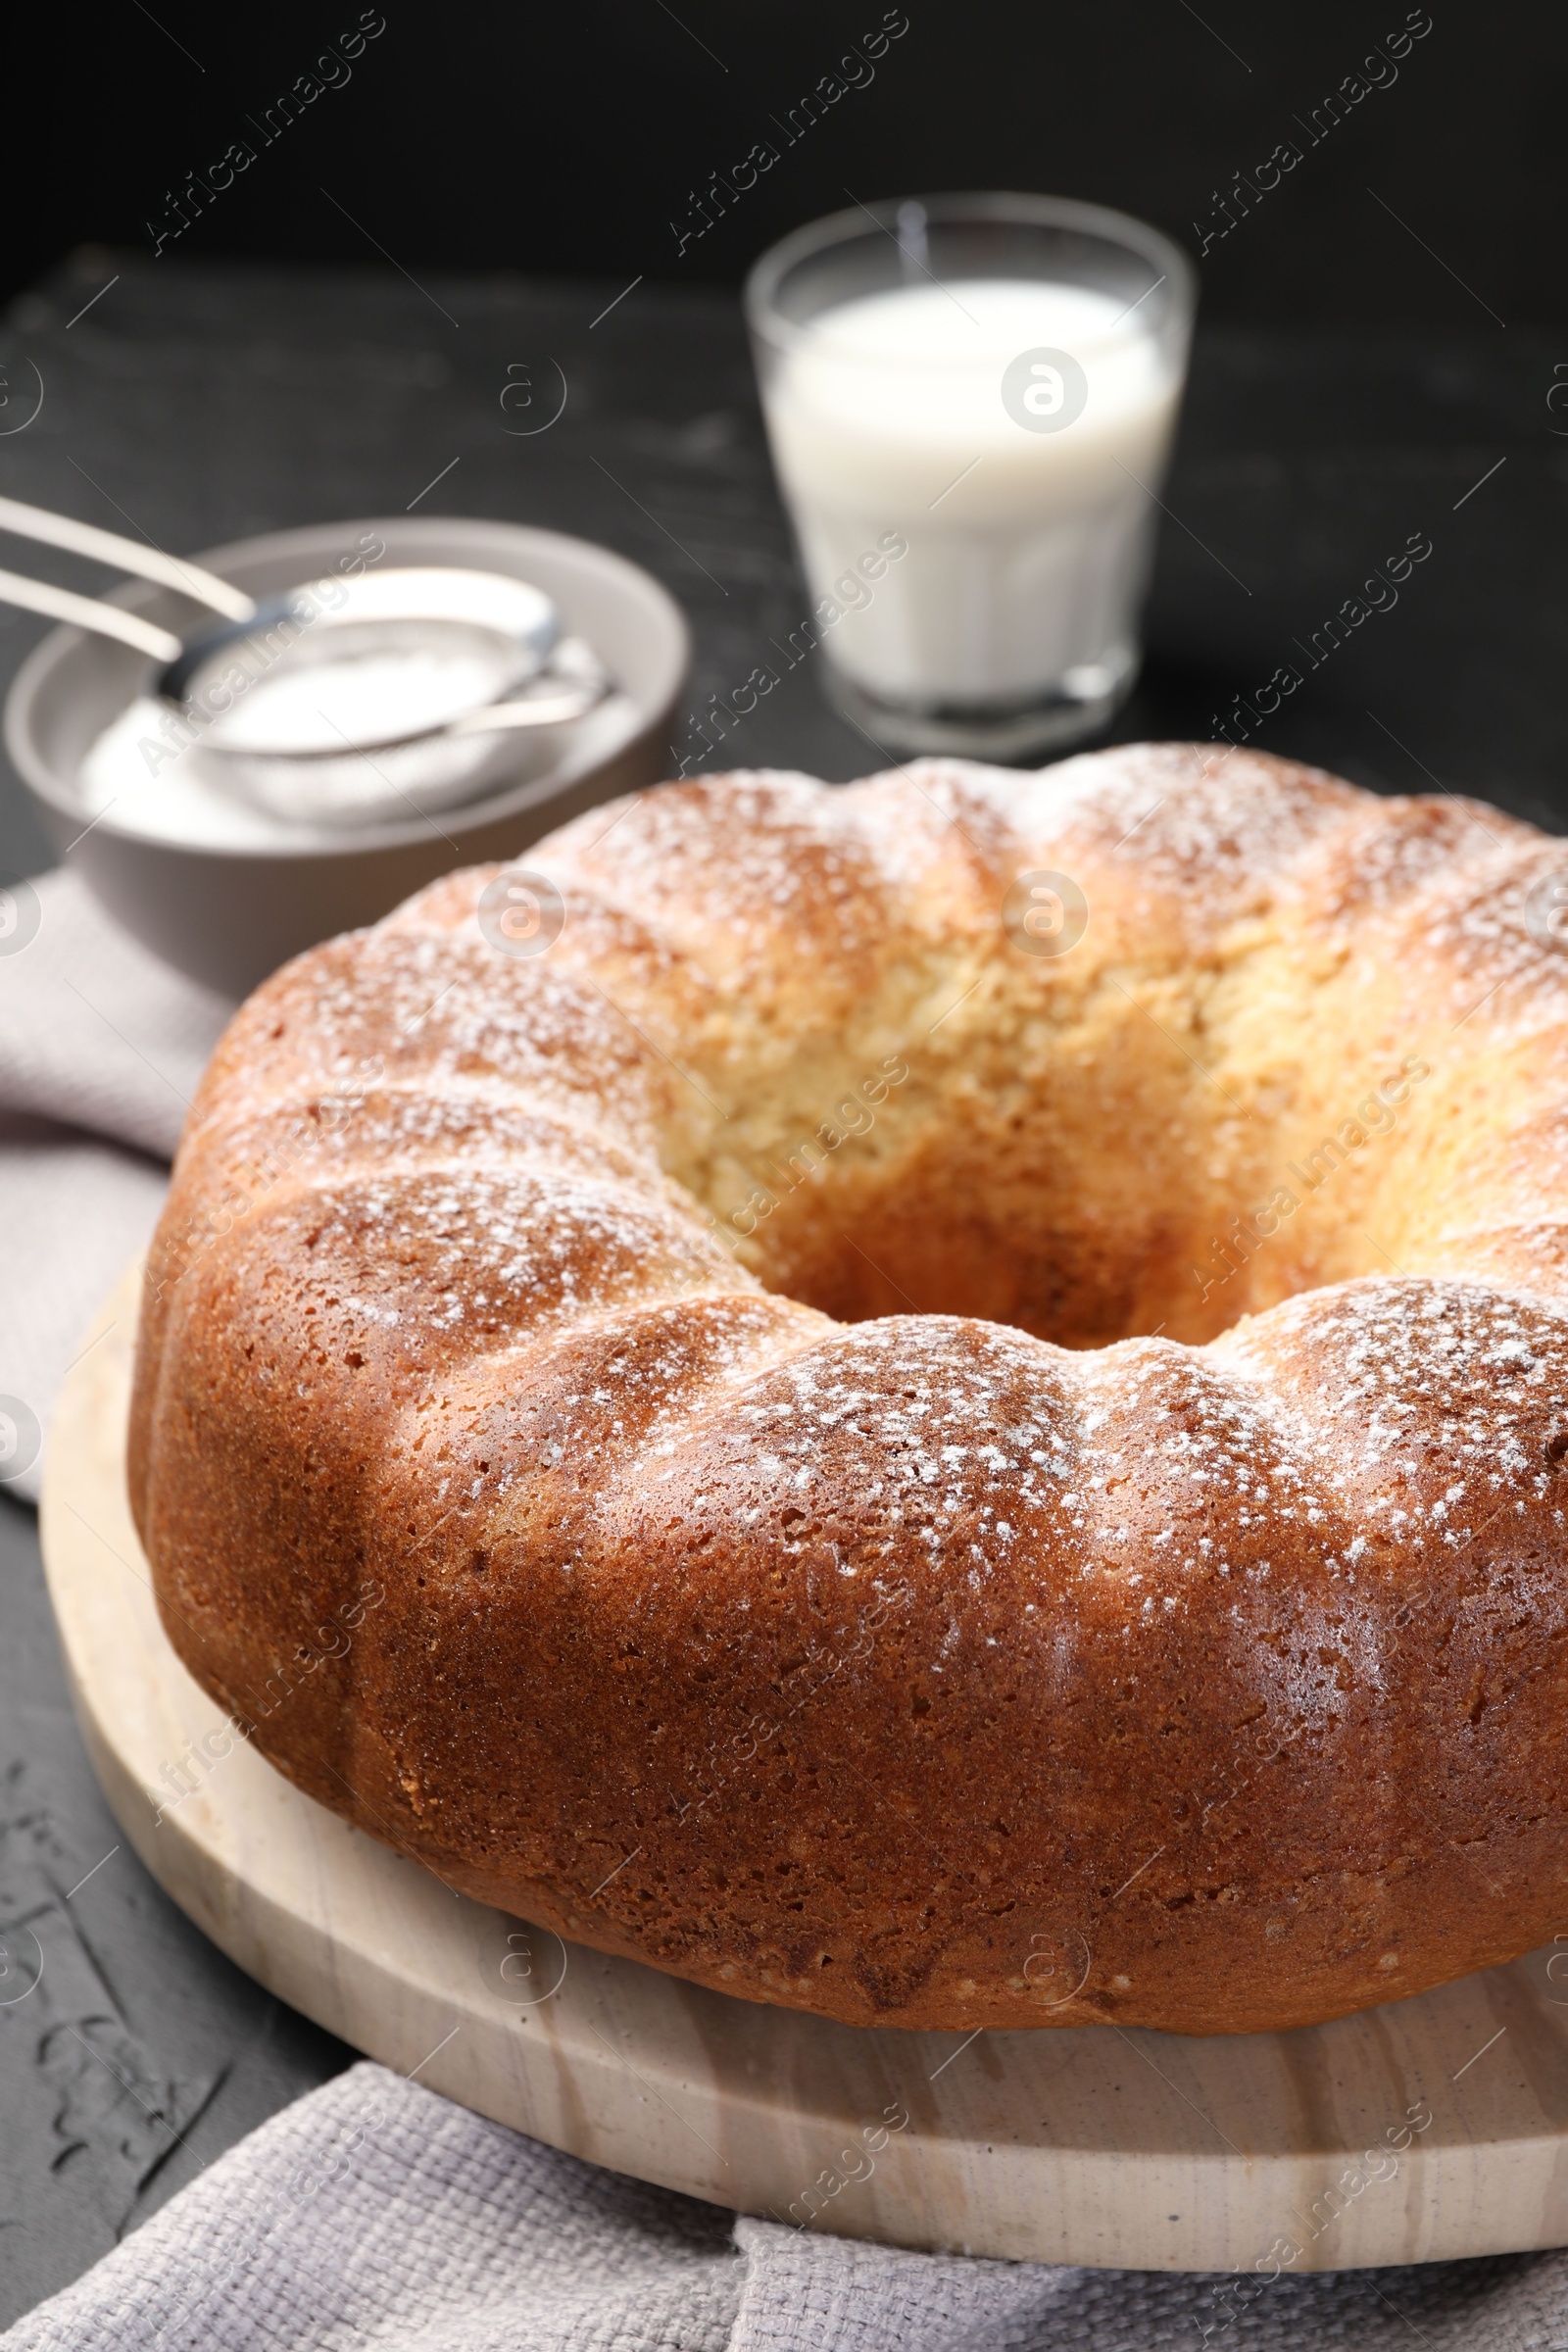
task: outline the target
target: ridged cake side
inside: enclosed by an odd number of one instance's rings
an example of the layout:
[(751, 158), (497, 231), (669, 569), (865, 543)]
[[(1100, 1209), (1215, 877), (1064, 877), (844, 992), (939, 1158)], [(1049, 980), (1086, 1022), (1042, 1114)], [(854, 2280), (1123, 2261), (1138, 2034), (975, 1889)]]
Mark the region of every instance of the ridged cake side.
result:
[[(526, 856), (564, 898), (561, 936), (536, 956), (498, 954), (474, 919), (490, 871), (451, 876), (376, 928), (299, 958), (241, 1008), (202, 1087), (148, 1272), (130, 1465), (169, 1635), (208, 1690), (301, 1787), (473, 1895), (708, 1984), (858, 2022), (964, 2029), (1099, 2020), (1215, 2033), (1310, 2023), (1515, 1955), (1560, 1925), (1568, 1882), (1559, 1760), (1568, 1701), (1567, 962), (1528, 916), (1557, 845), (1477, 804), (1377, 798), (1289, 762), (1164, 745), (1095, 755), (1032, 776), (931, 761), (842, 790), (776, 775), (707, 779), (591, 813)], [(1036, 955), (1009, 908), (1034, 874), (1068, 876), (1089, 915), (1070, 953)]]

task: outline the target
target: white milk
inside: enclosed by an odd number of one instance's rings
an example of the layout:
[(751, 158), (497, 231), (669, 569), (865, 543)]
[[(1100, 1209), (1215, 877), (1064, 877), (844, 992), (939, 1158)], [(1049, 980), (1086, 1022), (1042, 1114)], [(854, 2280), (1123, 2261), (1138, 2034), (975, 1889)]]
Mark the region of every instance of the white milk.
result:
[[(1102, 291), (1043, 280), (958, 280), (951, 287), (923, 281), (853, 300), (821, 314), (778, 363), (765, 397), (774, 460), (795, 519), (812, 597), (852, 607), (831, 625), (828, 655), (857, 685), (892, 704), (1008, 704), (1058, 689), (1085, 700), (1111, 689), (1132, 662), (1159, 486), (1180, 392), (1180, 357), (1163, 352), (1139, 309)], [(1064, 429), (1026, 429), (1004, 405), (1003, 376), (1019, 355), (1046, 348), (1070, 353), (1088, 377), (1084, 409)], [(901, 535), (908, 550), (868, 586), (834, 592), (888, 532)], [(1054, 397), (1048, 381), (1030, 405), (1036, 414)]]

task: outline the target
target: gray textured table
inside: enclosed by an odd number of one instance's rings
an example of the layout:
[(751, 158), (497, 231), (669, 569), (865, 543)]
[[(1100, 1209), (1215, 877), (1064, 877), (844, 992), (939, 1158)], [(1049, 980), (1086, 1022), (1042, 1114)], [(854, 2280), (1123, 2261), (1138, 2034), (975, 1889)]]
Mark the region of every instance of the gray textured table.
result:
[[(692, 719), (729, 694), (808, 611), (770, 480), (735, 305), (725, 296), (638, 289), (602, 316), (618, 287), (204, 268), (89, 257), (18, 304), (0, 330), (0, 489), (183, 551), (261, 529), (379, 511), (486, 514), (571, 530), (608, 542), (657, 572), (685, 605), (697, 634)], [(1556, 830), (1568, 830), (1568, 706), (1559, 690), (1567, 638), (1568, 416), (1549, 407), (1559, 353), (1548, 336), (1499, 328), (1463, 344), (1224, 333), (1200, 340), (1152, 604), (1147, 673), (1117, 736), (1207, 734), (1283, 664), (1303, 680), (1253, 740), (1385, 790), (1473, 790)], [(118, 1841), (71, 1722), (28, 1513), (0, 1501), (0, 1933), (54, 1904), (74, 1962), (37, 2001), (0, 2009), (0, 2324), (69, 2278), (227, 2145), (350, 2054), (240, 1977), (170, 1905)], [(806, 662), (729, 735), (736, 763), (797, 765), (840, 780), (877, 764), (870, 748), (826, 710)], [(1326, 655), (1323, 625), (1413, 533), (1433, 543), (1392, 609), (1369, 614)], [(12, 776), (0, 773), (0, 871), (25, 874), (50, 860)], [(0, 689), (43, 625), (0, 611)], [(89, 568), (28, 549), (28, 568), (90, 587)]]

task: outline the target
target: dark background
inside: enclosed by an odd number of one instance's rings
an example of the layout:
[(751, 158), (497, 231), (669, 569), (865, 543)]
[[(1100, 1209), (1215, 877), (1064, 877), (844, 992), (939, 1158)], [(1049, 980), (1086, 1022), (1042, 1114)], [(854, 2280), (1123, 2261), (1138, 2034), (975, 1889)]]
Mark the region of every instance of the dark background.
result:
[[(248, 125), (361, 16), (355, 0), (277, 12), (123, 3), (86, 15), (30, 9), (7, 36), (13, 141), (49, 122), (59, 145), (25, 173), (13, 147), (4, 293), (30, 282), (72, 246), (93, 239), (150, 255), (171, 195), (243, 138), (258, 157), (163, 254), (364, 264), (381, 247), (405, 267), (735, 284), (754, 256), (784, 230), (849, 200), (932, 188), (1015, 187), (1089, 198), (1139, 214), (1187, 242), (1236, 170), (1249, 172), (1407, 16), (1405, 0), (906, 0), (907, 33), (708, 234), (678, 254), (669, 221), (689, 219), (691, 192), (737, 160), (884, 15), (884, 0), (574, 0), (571, 6), (433, 8), (427, 0), (382, 0), (386, 28), (269, 149)], [(1478, 0), (1431, 0), (1432, 31), (1234, 234), (1206, 257), (1203, 302), (1211, 321), (1423, 326), (1459, 333), (1486, 321), (1480, 299), (1509, 323), (1557, 320), (1568, 23), (1560, 9)]]
[[(780, 232), (857, 197), (995, 184), (1087, 197), (1148, 217), (1197, 252), (1219, 191), (1292, 136), (1307, 150), (1296, 170), (1201, 260), (1200, 328), (1149, 611), (1147, 669), (1115, 735), (1203, 735), (1416, 531), (1434, 545), (1393, 611), (1370, 620), (1292, 696), (1258, 740), (1385, 790), (1467, 789), (1568, 831), (1568, 357), (1561, 172), (1568, 26), (1560, 12), (1432, 0), (1432, 30), (1317, 146), (1298, 125), (1405, 17), (1405, 6), (1239, 5), (1237, 0), (1054, 7), (906, 0), (908, 29), (711, 229), (676, 251), (695, 189), (741, 158), (883, 15), (882, 6), (627, 0), (551, 11), (386, 2), (386, 27), (270, 146), (249, 125), (359, 17), (358, 7), (219, 14), (179, 0), (121, 0), (114, 11), (32, 13), (7, 30), (11, 143), (0, 331), (0, 490), (179, 550), (328, 517), (441, 511), (542, 523), (603, 540), (656, 571), (687, 609), (697, 641), (689, 711), (730, 692), (809, 609), (773, 488), (733, 292), (747, 265)], [(152, 1885), (106, 1812), (72, 1722), (28, 1512), (0, 1500), (0, 1928), (32, 1917), (65, 1955), (41, 1999), (0, 2011), (0, 2322), (66, 2280), (260, 2120), (350, 2056), (231, 1969)], [(800, 665), (731, 739), (725, 756), (845, 778), (878, 763)], [(546, 354), (564, 369), (571, 397), (558, 427), (518, 439), (500, 401), (511, 368)], [(257, 161), (153, 256), (174, 195), (241, 137)], [(53, 858), (16, 781), (0, 761), (0, 870), (33, 872)], [(90, 590), (114, 575), (1, 539), (0, 560)], [(0, 691), (46, 624), (0, 609)]]
[[(1468, 788), (1555, 828), (1568, 825), (1568, 722), (1555, 710), (1568, 609), (1558, 553), (1568, 515), (1568, 344), (1562, 232), (1568, 17), (1543, 6), (1210, 0), (1026, 7), (1018, 0), (606, 0), (571, 8), (436, 10), (425, 0), (240, 16), (126, 0), (89, 20), (34, 14), (16, 29), (11, 83), (57, 147), (13, 159), (10, 233), (0, 265), (21, 290), (0, 326), (0, 489), (188, 551), (268, 527), (406, 509), (526, 519), (607, 540), (659, 573), (687, 607), (698, 636), (690, 710), (676, 724), (672, 768), (708, 697), (727, 694), (808, 610), (763, 448), (734, 293), (747, 267), (778, 234), (828, 209), (907, 190), (1004, 185), (1098, 199), (1152, 219), (1201, 257), (1199, 335), (1150, 608), (1144, 679), (1114, 735), (1206, 735), (1415, 531), (1438, 549), (1401, 600), (1322, 666), (1254, 740), (1385, 789)], [(737, 762), (797, 764), (841, 780), (874, 763), (869, 746), (826, 711), (808, 663), (727, 747)], [(539, 439), (508, 438), (500, 400), (511, 367), (542, 365), (569, 377), (567, 415)], [(812, 125), (786, 145), (790, 112), (888, 17), (908, 25)], [(24, 874), (51, 859), (34, 815), (0, 759), (0, 868)], [(268, 136), (269, 110), (360, 24), (383, 25), (287, 125)], [(698, 236), (697, 195), (764, 138), (780, 159)], [(1302, 160), (1222, 236), (1219, 197), (1289, 139)], [(1323, 104), (1409, 21), (1431, 27), (1327, 130)], [(0, 689), (43, 626), (0, 610)], [(80, 564), (29, 549), (20, 561), (70, 585), (95, 586)], [(223, 189), (211, 169), (239, 140), (256, 159)]]

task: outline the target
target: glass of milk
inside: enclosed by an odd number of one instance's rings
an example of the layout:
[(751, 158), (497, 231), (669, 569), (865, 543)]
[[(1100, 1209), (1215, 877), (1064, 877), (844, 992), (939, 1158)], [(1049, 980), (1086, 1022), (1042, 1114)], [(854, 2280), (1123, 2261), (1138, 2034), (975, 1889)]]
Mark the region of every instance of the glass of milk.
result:
[(797, 657), (820, 644), (829, 692), (849, 718), (885, 747), (1014, 760), (1086, 737), (1106, 722), (1135, 681), (1157, 506), (1183, 386), (1197, 286), (1188, 257), (1154, 229), (1102, 208), (1025, 194), (987, 193), (861, 205), (800, 229), (761, 257), (748, 280), (747, 306), (774, 463), (797, 534), (812, 607), (790, 640)]

